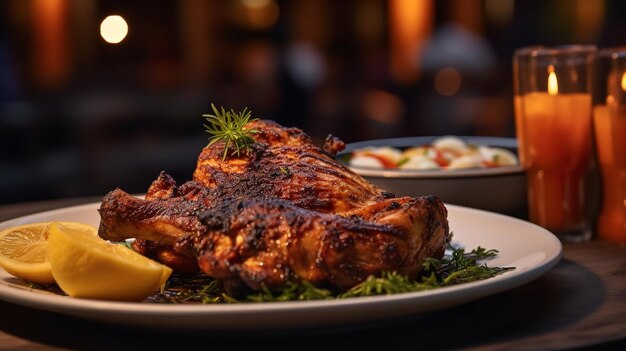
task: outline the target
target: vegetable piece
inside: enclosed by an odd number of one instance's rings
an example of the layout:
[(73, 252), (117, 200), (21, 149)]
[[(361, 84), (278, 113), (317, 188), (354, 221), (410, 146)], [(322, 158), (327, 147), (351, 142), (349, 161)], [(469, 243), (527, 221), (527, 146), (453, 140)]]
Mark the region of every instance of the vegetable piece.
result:
[(480, 154), (486, 162), (490, 162), (495, 166), (509, 166), (516, 165), (519, 163), (518, 159), (515, 154), (508, 150), (501, 148), (489, 147), (485, 147), (483, 146), (479, 148)]
[(478, 168), (483, 165), (480, 155), (476, 154), (467, 154), (469, 155), (464, 155), (460, 157), (453, 159), (448, 166), (449, 169), (457, 169)]
[(350, 159), (350, 165), (355, 167), (374, 168), (384, 168), (384, 164), (379, 160), (379, 158), (367, 155), (357, 154)]
[(405, 161), (399, 168), (406, 169), (424, 170), (435, 169), (441, 169), (440, 165), (432, 159), (425, 157), (415, 155), (417, 156), (412, 156), (406, 159), (406, 163)]
[[(403, 153), (399, 150), (392, 147), (385, 146), (383, 147), (372, 147), (364, 148), (354, 151), (350, 160), (350, 165), (359, 167), (382, 168), (397, 168), (399, 163), (403, 160)], [(375, 159), (379, 162), (376, 162), (370, 159)]]
[(457, 137), (453, 136), (445, 136), (435, 140), (432, 144), (436, 149), (444, 151), (449, 151), (457, 155), (462, 154), (467, 148), (467, 144), (461, 139)]

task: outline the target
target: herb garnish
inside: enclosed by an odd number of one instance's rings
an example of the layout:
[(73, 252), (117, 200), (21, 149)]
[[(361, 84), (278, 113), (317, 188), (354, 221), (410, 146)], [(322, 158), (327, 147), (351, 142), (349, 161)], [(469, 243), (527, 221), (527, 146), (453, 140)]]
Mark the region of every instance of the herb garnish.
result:
[(246, 108), (237, 113), (233, 110), (227, 111), (222, 107), (218, 110), (214, 104), (210, 104), (214, 113), (201, 115), (208, 121), (204, 126), (207, 132), (211, 135), (209, 145), (221, 141), (225, 143), (222, 160), (225, 160), (229, 149), (233, 147), (232, 154), (239, 156), (241, 152), (250, 149), (255, 140), (251, 136), (259, 131), (255, 129), (244, 129), (244, 125), (256, 119), (251, 119), (251, 112)]
[(414, 280), (395, 272), (384, 272), (380, 277), (370, 276), (364, 281), (345, 292), (337, 293), (327, 289), (315, 286), (308, 282), (289, 282), (275, 292), (267, 289), (238, 298), (230, 296), (223, 291), (217, 281), (201, 274), (191, 278), (180, 277), (175, 275), (168, 281), (168, 285), (164, 291), (149, 298), (147, 302), (195, 303), (271, 302), (284, 301), (339, 299), (354, 297), (402, 293), (427, 290), (474, 281), (483, 280), (513, 269), (513, 267), (489, 267), (478, 262), (497, 256), (498, 250), (487, 250), (479, 246), (468, 253), (462, 248), (456, 248), (449, 247), (451, 254), (445, 256), (441, 259), (429, 258), (424, 262), (422, 271), (418, 278)]

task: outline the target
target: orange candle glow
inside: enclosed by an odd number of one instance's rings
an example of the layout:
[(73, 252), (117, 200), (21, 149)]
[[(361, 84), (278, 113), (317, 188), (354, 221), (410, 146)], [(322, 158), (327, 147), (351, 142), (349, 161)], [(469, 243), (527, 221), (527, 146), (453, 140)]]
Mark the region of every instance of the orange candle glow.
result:
[(421, 73), (420, 55), (425, 42), (429, 37), (433, 29), (433, 21), (434, 5), (432, 0), (422, 0), (418, 1), (410, 0), (389, 0), (389, 16), (391, 55), (390, 61), (392, 74), (395, 80), (405, 84), (413, 83)]
[(33, 14), (34, 38), (33, 40), (34, 48), (33, 52), (35, 57), (34, 68), (38, 80), (41, 85), (47, 87), (54, 87), (60, 85), (66, 79), (69, 72), (69, 51), (67, 25), (67, 0), (37, 0), (33, 2)]
[[(597, 224), (597, 233), (599, 238), (619, 242), (626, 243), (626, 106), (620, 106), (613, 95), (608, 95), (606, 105), (596, 105), (593, 110), (595, 135), (597, 142), (598, 160), (601, 168), (603, 192), (601, 212)], [(626, 71), (621, 76), (621, 88), (626, 93)]]
[(516, 122), (522, 162), (527, 172), (529, 191), (529, 214), (532, 221), (547, 228), (561, 231), (576, 228), (584, 224), (585, 216), (585, 183), (591, 160), (591, 95), (586, 93), (560, 94), (558, 86), (558, 77), (551, 65), (548, 69), (548, 92), (532, 92), (515, 97)]

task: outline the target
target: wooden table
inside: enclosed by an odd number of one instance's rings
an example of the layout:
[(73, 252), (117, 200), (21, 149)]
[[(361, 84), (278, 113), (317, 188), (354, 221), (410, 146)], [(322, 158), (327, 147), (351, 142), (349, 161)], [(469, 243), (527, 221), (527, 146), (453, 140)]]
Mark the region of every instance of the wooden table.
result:
[[(626, 350), (626, 246), (597, 241), (581, 244), (566, 244), (564, 258), (552, 271), (535, 281), (521, 287), (459, 306), (424, 315), (346, 330), (289, 332), (261, 335), (169, 332), (123, 328), (29, 308), (0, 301), (0, 349), (21, 350), (65, 350), (69, 349), (102, 350), (173, 350), (201, 348), (210, 350), (270, 348), (274, 349), (313, 350), (339, 349), (346, 350), (375, 349), (383, 350), (406, 349), (462, 349), (501, 350), (505, 349), (542, 350), (587, 347)], [(91, 198), (83, 198), (0, 206), (0, 221), (29, 213), (99, 200)]]

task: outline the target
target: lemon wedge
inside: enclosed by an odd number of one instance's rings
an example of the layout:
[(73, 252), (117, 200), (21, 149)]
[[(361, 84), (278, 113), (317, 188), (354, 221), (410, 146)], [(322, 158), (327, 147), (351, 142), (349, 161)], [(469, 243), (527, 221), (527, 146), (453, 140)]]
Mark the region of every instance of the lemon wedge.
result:
[(122, 245), (108, 242), (97, 236), (97, 229), (93, 227), (79, 228), (54, 221), (50, 226), (50, 233), (48, 239), (47, 259), (50, 265), (53, 276), (59, 286), (64, 292), (73, 297), (115, 300), (124, 301), (140, 301), (153, 293), (166, 282), (172, 272), (170, 268), (145, 257)]
[[(34, 223), (8, 228), (0, 231), (0, 266), (9, 273), (19, 278), (32, 282), (43, 284), (50, 284), (55, 282), (51, 272), (50, 264), (46, 261), (47, 241), (49, 233), (50, 223)], [(78, 224), (67, 222), (67, 226), (75, 226)]]

